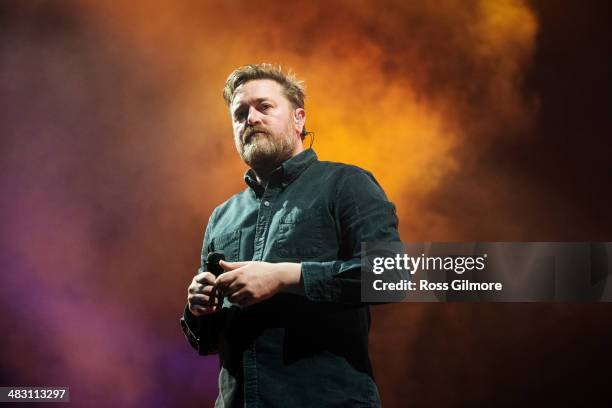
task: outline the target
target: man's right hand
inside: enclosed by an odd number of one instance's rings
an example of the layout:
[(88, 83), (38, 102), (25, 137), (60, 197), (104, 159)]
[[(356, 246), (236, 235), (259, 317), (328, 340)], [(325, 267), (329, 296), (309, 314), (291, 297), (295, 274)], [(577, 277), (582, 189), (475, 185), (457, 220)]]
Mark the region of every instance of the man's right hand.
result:
[(216, 277), (210, 272), (206, 271), (195, 275), (188, 289), (188, 305), (191, 313), (196, 316), (201, 316), (217, 312), (219, 309), (219, 301), (216, 289), (214, 285)]

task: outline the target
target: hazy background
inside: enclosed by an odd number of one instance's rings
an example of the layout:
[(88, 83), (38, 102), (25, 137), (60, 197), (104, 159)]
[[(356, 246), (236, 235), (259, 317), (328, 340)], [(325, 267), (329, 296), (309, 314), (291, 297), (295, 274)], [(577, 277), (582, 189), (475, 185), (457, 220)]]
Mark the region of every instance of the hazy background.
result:
[[(300, 2), (194, 1), (1, 1), (0, 6), (0, 202), (2, 282), (0, 286), (0, 385), (69, 385), (74, 406), (194, 407), (211, 406), (217, 391), (217, 357), (198, 357), (183, 338), (178, 322), (189, 282), (198, 265), (204, 227), (213, 208), (243, 187), (242, 174), (245, 169), (234, 149), (229, 119), (220, 92), (230, 70), (247, 63), (272, 62), (294, 70), (307, 84), (307, 129), (316, 133), (314, 147), (321, 159), (353, 163), (372, 171), (397, 207), (404, 241), (611, 241), (612, 235), (610, 180), (610, 62), (608, 2), (536, 1), (304, 1)], [(400, 304), (375, 307), (370, 343), (377, 382), (386, 407), (503, 405), (585, 401), (608, 384), (612, 309), (606, 304), (562, 304)]]

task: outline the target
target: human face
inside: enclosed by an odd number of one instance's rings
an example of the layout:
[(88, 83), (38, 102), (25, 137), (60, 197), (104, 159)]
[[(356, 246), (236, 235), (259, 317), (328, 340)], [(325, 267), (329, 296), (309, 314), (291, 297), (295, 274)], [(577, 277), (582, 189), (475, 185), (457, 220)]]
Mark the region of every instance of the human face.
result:
[[(296, 122), (294, 118), (294, 110), (289, 100), (284, 96), (282, 86), (273, 80), (264, 79), (248, 81), (237, 88), (230, 107), (235, 142), (237, 150), (244, 162), (252, 168), (260, 176), (266, 177), (275, 168), (286, 160), (302, 151), (303, 149)], [(303, 116), (303, 109), (296, 109), (295, 116), (301, 120)]]

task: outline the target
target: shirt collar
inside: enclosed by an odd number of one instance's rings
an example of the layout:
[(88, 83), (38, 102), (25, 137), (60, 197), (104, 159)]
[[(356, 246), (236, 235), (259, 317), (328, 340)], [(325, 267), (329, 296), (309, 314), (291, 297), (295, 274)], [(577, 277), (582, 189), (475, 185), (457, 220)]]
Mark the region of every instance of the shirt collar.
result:
[[(289, 184), (317, 159), (317, 156), (313, 149), (309, 148), (294, 156), (284, 162), (271, 173), (270, 182), (279, 182), (284, 186)], [(258, 182), (255, 173), (252, 169), (249, 169), (244, 176), (245, 183), (254, 190), (257, 196), (260, 196), (263, 192), (264, 188)]]

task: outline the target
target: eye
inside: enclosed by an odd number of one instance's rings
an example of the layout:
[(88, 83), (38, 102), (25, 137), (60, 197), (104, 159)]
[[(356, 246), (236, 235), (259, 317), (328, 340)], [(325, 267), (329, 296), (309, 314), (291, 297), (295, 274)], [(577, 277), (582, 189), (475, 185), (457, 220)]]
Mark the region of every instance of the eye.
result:
[(240, 121), (242, 121), (246, 119), (247, 111), (247, 109), (240, 108), (242, 109), (239, 109), (234, 112), (234, 116), (235, 120)]
[(268, 103), (264, 103), (260, 105), (260, 110), (262, 111), (266, 111), (270, 109), (271, 107), (272, 109), (272, 105)]

